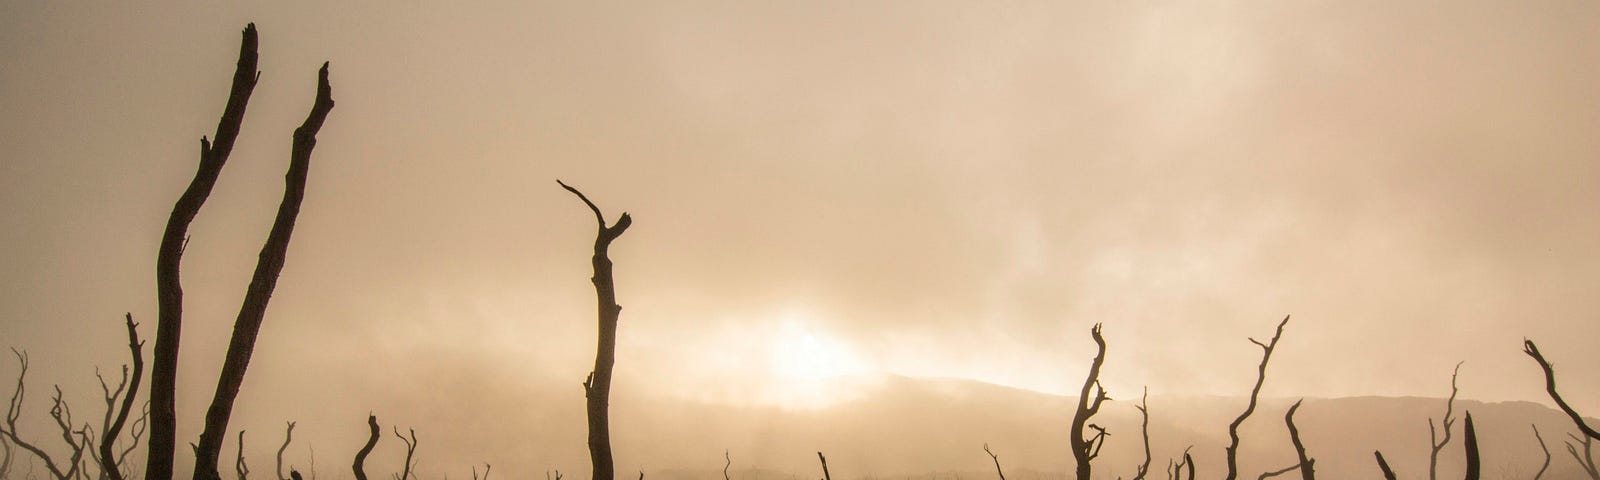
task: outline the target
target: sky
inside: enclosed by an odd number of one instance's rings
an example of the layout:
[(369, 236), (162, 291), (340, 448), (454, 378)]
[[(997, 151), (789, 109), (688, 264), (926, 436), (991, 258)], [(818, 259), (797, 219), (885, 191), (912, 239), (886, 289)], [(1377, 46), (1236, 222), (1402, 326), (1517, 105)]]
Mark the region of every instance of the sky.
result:
[(1248, 391), (1260, 353), (1246, 338), (1266, 339), (1283, 316), (1291, 314), (1264, 396), (1445, 396), (1457, 361), (1463, 398), (1548, 402), (1537, 367), (1520, 352), (1523, 337), (1534, 339), (1563, 376), (1562, 391), (1578, 409), (1600, 413), (1599, 359), (1600, 248), (1600, 4), (1586, 1), (1516, 2), (952, 2), (169, 2), (158, 4), (11, 0), (0, 3), (0, 292), (0, 342), (31, 352), (33, 378), (95, 401), (92, 371), (126, 362), (120, 315), (130, 311), (154, 337), (154, 254), (168, 212), (195, 170), (200, 137), (215, 130), (245, 23), (260, 28), (261, 75), (236, 149), (193, 227), (182, 267), (186, 302), (179, 402), (180, 438), (196, 436), (240, 299), (279, 198), (293, 130), (310, 108), (318, 66), (329, 60), (335, 107), (319, 136), (304, 205), (240, 401), (241, 425), (277, 425), (285, 418), (355, 419), (382, 404), (398, 417), (428, 418), (428, 408), (482, 395), (484, 385), (545, 392), (527, 399), (528, 410), (575, 411), (594, 350), (594, 295), (587, 278), (594, 219), (555, 179), (580, 187), (610, 216), (630, 211), (635, 223), (612, 247), (622, 314), (617, 380), (638, 396), (809, 409), (839, 401), (824, 379), (879, 374), (963, 378), (1049, 393), (1076, 392), (1093, 351), (1088, 327), (1103, 322), (1109, 346), (1103, 380), (1116, 399), (1140, 390), (1179, 395), (1237, 395)]

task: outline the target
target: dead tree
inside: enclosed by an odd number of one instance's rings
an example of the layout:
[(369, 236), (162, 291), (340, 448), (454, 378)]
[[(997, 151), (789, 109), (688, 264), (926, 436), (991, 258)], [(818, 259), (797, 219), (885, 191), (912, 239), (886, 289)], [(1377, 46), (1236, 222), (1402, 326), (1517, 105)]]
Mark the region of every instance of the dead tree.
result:
[(195, 480), (220, 480), (216, 463), (226, 429), (261, 327), (270, 298), (284, 265), (290, 240), (304, 195), (312, 151), (316, 143), (316, 136), (334, 105), (328, 78), (328, 64), (324, 63), (319, 72), (316, 98), (306, 120), (294, 131), (290, 164), (285, 179), (285, 191), (274, 222), (259, 256), (258, 262), (238, 315), (212, 402), (206, 414), (205, 423), (196, 452)]
[(417, 440), (414, 429), (409, 429), (410, 436), (409, 440), (406, 436), (399, 434), (397, 427), (392, 427), (395, 435), (406, 445), (406, 452), (402, 473), (394, 477), (398, 480), (409, 480), (412, 478), (413, 460), (415, 451), (417, 444)]
[(1299, 462), (1297, 466), (1301, 472), (1303, 480), (1315, 480), (1314, 471), (1314, 464), (1315, 460), (1308, 457), (1296, 426), (1293, 421), (1293, 417), (1303, 401), (1303, 398), (1290, 407), (1285, 417), (1285, 421), (1290, 435), (1293, 446), (1297, 454)]
[(1464, 437), (1466, 460), (1466, 469), (1465, 480), (1479, 480), (1481, 475), (1481, 468), (1477, 438), (1471, 414), (1467, 410), (1465, 417)]
[[(1097, 346), (1097, 354), (1093, 359), (1086, 379), (1080, 393), (1069, 433), (1069, 441), (1076, 464), (1076, 479), (1081, 480), (1089, 480), (1091, 476), (1091, 461), (1096, 458), (1108, 434), (1105, 429), (1093, 424), (1086, 425), (1087, 421), (1098, 412), (1103, 402), (1108, 399), (1105, 391), (1100, 385), (1098, 378), (1105, 356), (1106, 345), (1101, 332), (1102, 325), (1098, 323), (1091, 328), (1091, 335)], [(1086, 439), (1084, 429), (1087, 427), (1097, 432), (1094, 436)], [(1094, 394), (1092, 401), (1089, 397), (1092, 390)]]
[(1453, 404), (1458, 392), (1457, 380), (1462, 363), (1458, 361), (1452, 374), (1451, 393), (1447, 401), (1447, 409), (1440, 422), (1444, 430), (1442, 440), (1438, 439), (1434, 422), (1431, 416), (1428, 420), (1430, 432), (1430, 441), (1431, 451), (1429, 461), (1429, 480), (1436, 480), (1437, 464), (1438, 457), (1443, 448), (1451, 441), (1453, 426), (1456, 420), (1453, 416)]
[(25, 378), (29, 365), (27, 353), (12, 349), (19, 362), (20, 369), (17, 383), (5, 416), (4, 426), (0, 428), (0, 433), (11, 443), (23, 449), (42, 461), (51, 477), (57, 480), (66, 480), (75, 479), (80, 475), (86, 450), (92, 451), (88, 424), (77, 430), (72, 428), (75, 423), (72, 418), (70, 407), (63, 399), (59, 386), (55, 387), (55, 393), (49, 413), (60, 432), (61, 438), (70, 453), (69, 457), (64, 463), (59, 463), (40, 447), (24, 439), (20, 436), (16, 422), (20, 415), (26, 397)]
[(1553, 368), (1551, 364), (1542, 356), (1537, 347), (1531, 340), (1524, 340), (1524, 352), (1535, 360), (1543, 371), (1546, 381), (1546, 388), (1549, 395), (1562, 411), (1567, 414), (1583, 434), (1592, 439), (1600, 439), (1600, 432), (1587, 424), (1582, 416), (1566, 403), (1557, 391)]
[(183, 299), (180, 277), (181, 258), (188, 241), (188, 228), (209, 196), (232, 150), (239, 133), (248, 101), (259, 78), (256, 29), (253, 23), (245, 27), (228, 100), (211, 141), (202, 136), (199, 166), (193, 179), (175, 204), (167, 222), (157, 255), (157, 271), (158, 321), (151, 378), (150, 400), (152, 405), (145, 480), (172, 480), (175, 455), (177, 417), (175, 404)]
[(725, 448), (725, 464), (722, 470), (724, 480), (729, 480), (728, 470), (731, 465), (731, 457), (729, 451)]
[(1136, 467), (1136, 475), (1133, 480), (1144, 480), (1148, 473), (1151, 461), (1151, 453), (1148, 434), (1149, 418), (1147, 407), (1148, 392), (1148, 388), (1146, 385), (1141, 398), (1141, 403), (1135, 407), (1140, 411), (1142, 419), (1141, 424), (1141, 436), (1144, 454), (1144, 460), (1142, 464)]
[(995, 466), (999, 480), (1005, 480), (1005, 477), (999, 461), (997, 455), (992, 452), (986, 442), (983, 447), (985, 452), (990, 456)]
[[(102, 433), (97, 456), (102, 471), (101, 478), (111, 480), (125, 480), (121, 469), (127, 455), (136, 446), (147, 422), (142, 420), (136, 420), (131, 441), (119, 455), (114, 450), (128, 419), (143, 377), (144, 365), (142, 350), (143, 343), (138, 337), (137, 326), (130, 313), (125, 313), (125, 324), (129, 341), (129, 348), (132, 360), (131, 377), (129, 365), (124, 365), (122, 369), (123, 377), (115, 391), (110, 390), (102, 377), (100, 381), (107, 409), (102, 426)], [(120, 395), (120, 407), (114, 407)], [(145, 408), (145, 419), (150, 411)]]
[(284, 453), (292, 441), (292, 433), (296, 425), (293, 421), (287, 422), (285, 437), (284, 441), (277, 452), (276, 459), (276, 473), (279, 480), (290, 480), (284, 474)]
[(1176, 462), (1169, 458), (1169, 465), (1167, 468), (1167, 473), (1170, 480), (1180, 480), (1183, 472), (1183, 468), (1187, 465), (1191, 467), (1189, 479), (1193, 478), (1192, 458), (1189, 453), (1193, 445), (1185, 448), (1182, 454)]
[(1381, 453), (1381, 451), (1375, 450), (1374, 453), (1377, 462), (1386, 480), (1396, 480), (1396, 475), (1395, 473), (1388, 464)]
[(379, 432), (380, 430), (375, 415), (369, 414), (368, 426), (369, 428), (369, 437), (367, 441), (355, 456), (352, 466), (353, 473), (356, 480), (368, 480), (364, 468), (364, 461), (374, 448), (380, 437)]
[[(179, 270), (190, 224), (211, 192), (238, 136), (248, 100), (260, 76), (256, 68), (258, 40), (254, 24), (249, 24), (244, 32), (230, 96), (216, 131), (215, 144), (202, 137), (200, 165), (189, 186), (175, 204), (164, 231), (157, 258), (158, 322), (151, 390), (152, 414), (146, 473), (146, 480), (171, 480), (173, 469), (176, 421), (175, 394), (183, 299)], [(292, 231), (304, 196), (309, 163), (317, 134), (334, 104), (325, 63), (319, 72), (317, 95), (307, 120), (294, 132), (289, 169), (285, 179), (285, 193), (238, 314), (213, 399), (205, 417), (204, 428), (195, 449), (195, 480), (220, 480), (218, 462), (227, 424), (253, 350), (268, 303), (282, 269)]]
[(1533, 480), (1540, 480), (1549, 467), (1552, 458), (1550, 453), (1538, 430), (1536, 425), (1530, 424), (1537, 440), (1545, 456), (1544, 462), (1540, 469), (1536, 474)]
[[(1568, 452), (1586, 474), (1593, 480), (1600, 480), (1600, 468), (1597, 468), (1593, 457), (1593, 438), (1570, 434), (1571, 441), (1564, 441), (1566, 448)], [(1582, 446), (1582, 454), (1580, 455), (1578, 444)]]
[(239, 480), (248, 480), (249, 469), (246, 464), (244, 455), (245, 445), (245, 430), (240, 430), (238, 436), (238, 448), (235, 466), (236, 473)]
[(1266, 368), (1273, 352), (1290, 317), (1286, 316), (1278, 325), (1274, 335), (1268, 343), (1264, 344), (1252, 338), (1248, 340), (1263, 349), (1263, 356), (1258, 368), (1258, 377), (1252, 390), (1247, 408), (1230, 424), (1228, 431), (1231, 443), (1225, 448), (1226, 458), (1226, 480), (1236, 480), (1238, 475), (1237, 470), (1237, 452), (1240, 439), (1238, 433), (1239, 426), (1252, 414), (1256, 407), (1259, 394), (1265, 378)]
[(608, 256), (608, 248), (631, 224), (631, 216), (625, 212), (609, 227), (601, 210), (580, 191), (557, 180), (558, 184), (584, 202), (593, 213), (598, 223), (598, 229), (593, 249), (592, 262), (593, 273), (591, 280), (597, 293), (598, 313), (598, 342), (594, 367), (583, 384), (587, 401), (588, 439), (594, 480), (614, 480), (614, 467), (609, 435), (609, 398), (615, 355), (616, 336), (621, 305), (617, 305), (612, 270), (612, 263)]
[(826, 459), (822, 452), (818, 451), (817, 454), (819, 458), (820, 463), (824, 473), (824, 480), (831, 480), (831, 475), (828, 468), (827, 464)]

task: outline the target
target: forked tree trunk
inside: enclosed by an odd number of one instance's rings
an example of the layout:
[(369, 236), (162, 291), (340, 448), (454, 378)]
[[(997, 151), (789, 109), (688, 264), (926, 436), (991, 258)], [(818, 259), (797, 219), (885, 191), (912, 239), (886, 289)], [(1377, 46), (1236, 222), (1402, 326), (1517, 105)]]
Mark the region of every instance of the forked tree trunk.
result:
[(587, 401), (588, 439), (594, 480), (614, 480), (614, 463), (609, 437), (609, 421), (608, 412), (610, 388), (615, 357), (615, 349), (618, 321), (621, 308), (617, 303), (612, 272), (612, 263), (608, 257), (608, 246), (632, 224), (628, 213), (623, 213), (614, 224), (608, 227), (604, 216), (600, 209), (578, 190), (557, 180), (559, 185), (580, 198), (593, 212), (599, 225), (592, 255), (593, 276), (591, 280), (597, 293), (598, 313), (598, 341), (594, 367), (583, 384)]

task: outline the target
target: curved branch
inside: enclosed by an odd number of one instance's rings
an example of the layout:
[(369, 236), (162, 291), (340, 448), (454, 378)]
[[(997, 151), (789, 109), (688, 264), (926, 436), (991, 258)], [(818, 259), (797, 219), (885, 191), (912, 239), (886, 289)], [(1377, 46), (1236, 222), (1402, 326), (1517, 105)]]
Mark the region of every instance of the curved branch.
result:
[(1569, 406), (1559, 394), (1557, 390), (1552, 366), (1541, 354), (1533, 341), (1524, 339), (1524, 352), (1535, 360), (1543, 371), (1546, 381), (1547, 392), (1560, 409), (1568, 415), (1580, 431), (1590, 438), (1600, 439), (1600, 432), (1586, 423), (1582, 416)]
[(1230, 444), (1225, 448), (1226, 458), (1226, 480), (1237, 480), (1237, 452), (1240, 440), (1238, 433), (1239, 426), (1252, 414), (1256, 407), (1258, 396), (1264, 382), (1267, 365), (1273, 352), (1290, 317), (1286, 316), (1278, 325), (1274, 334), (1269, 343), (1264, 344), (1252, 338), (1248, 339), (1263, 349), (1263, 356), (1258, 368), (1258, 377), (1252, 390), (1247, 408), (1229, 425)]
[(1396, 474), (1390, 467), (1381, 453), (1381, 451), (1375, 450), (1374, 453), (1377, 462), (1386, 480), (1396, 480)]
[(368, 426), (369, 428), (369, 438), (362, 448), (356, 454), (352, 465), (352, 469), (356, 480), (368, 480), (364, 468), (364, 463), (367, 457), (374, 448), (380, 437), (379, 431), (380, 431), (375, 415), (369, 414)]

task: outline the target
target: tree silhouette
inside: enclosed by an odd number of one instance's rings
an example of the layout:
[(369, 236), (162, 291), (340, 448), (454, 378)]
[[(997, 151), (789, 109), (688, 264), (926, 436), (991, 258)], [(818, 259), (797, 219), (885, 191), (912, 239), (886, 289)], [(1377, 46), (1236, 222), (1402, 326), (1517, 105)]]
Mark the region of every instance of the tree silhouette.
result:
[[(1249, 341), (1263, 349), (1262, 359), (1258, 367), (1258, 377), (1250, 395), (1248, 406), (1229, 426), (1230, 444), (1225, 448), (1226, 458), (1226, 480), (1237, 480), (1237, 452), (1240, 439), (1238, 433), (1238, 428), (1255, 410), (1259, 393), (1264, 381), (1268, 363), (1273, 352), (1290, 317), (1286, 316), (1278, 325), (1274, 335), (1269, 342), (1264, 344), (1252, 338), (1248, 338)], [(1193, 467), (1191, 463), (1191, 476)]]
[(614, 363), (617, 328), (621, 306), (616, 303), (611, 261), (608, 257), (608, 246), (631, 225), (631, 216), (624, 211), (613, 225), (608, 226), (601, 210), (580, 191), (557, 180), (559, 185), (579, 198), (592, 210), (598, 223), (598, 229), (592, 255), (593, 276), (591, 280), (596, 290), (598, 305), (598, 343), (594, 368), (583, 383), (587, 401), (588, 439), (594, 480), (614, 480), (614, 467), (609, 435), (609, 396)]
[[(1098, 412), (1103, 402), (1108, 399), (1105, 390), (1100, 386), (1098, 378), (1105, 355), (1106, 345), (1101, 332), (1102, 326), (1098, 323), (1091, 328), (1091, 335), (1097, 345), (1097, 353), (1092, 362), (1079, 396), (1069, 434), (1069, 441), (1076, 464), (1076, 479), (1081, 480), (1089, 480), (1091, 476), (1091, 461), (1097, 457), (1108, 433), (1104, 428), (1086, 422)], [(1093, 437), (1085, 438), (1085, 428), (1093, 429), (1097, 432)], [(1092, 401), (1089, 397), (1092, 390), (1094, 394)]]

